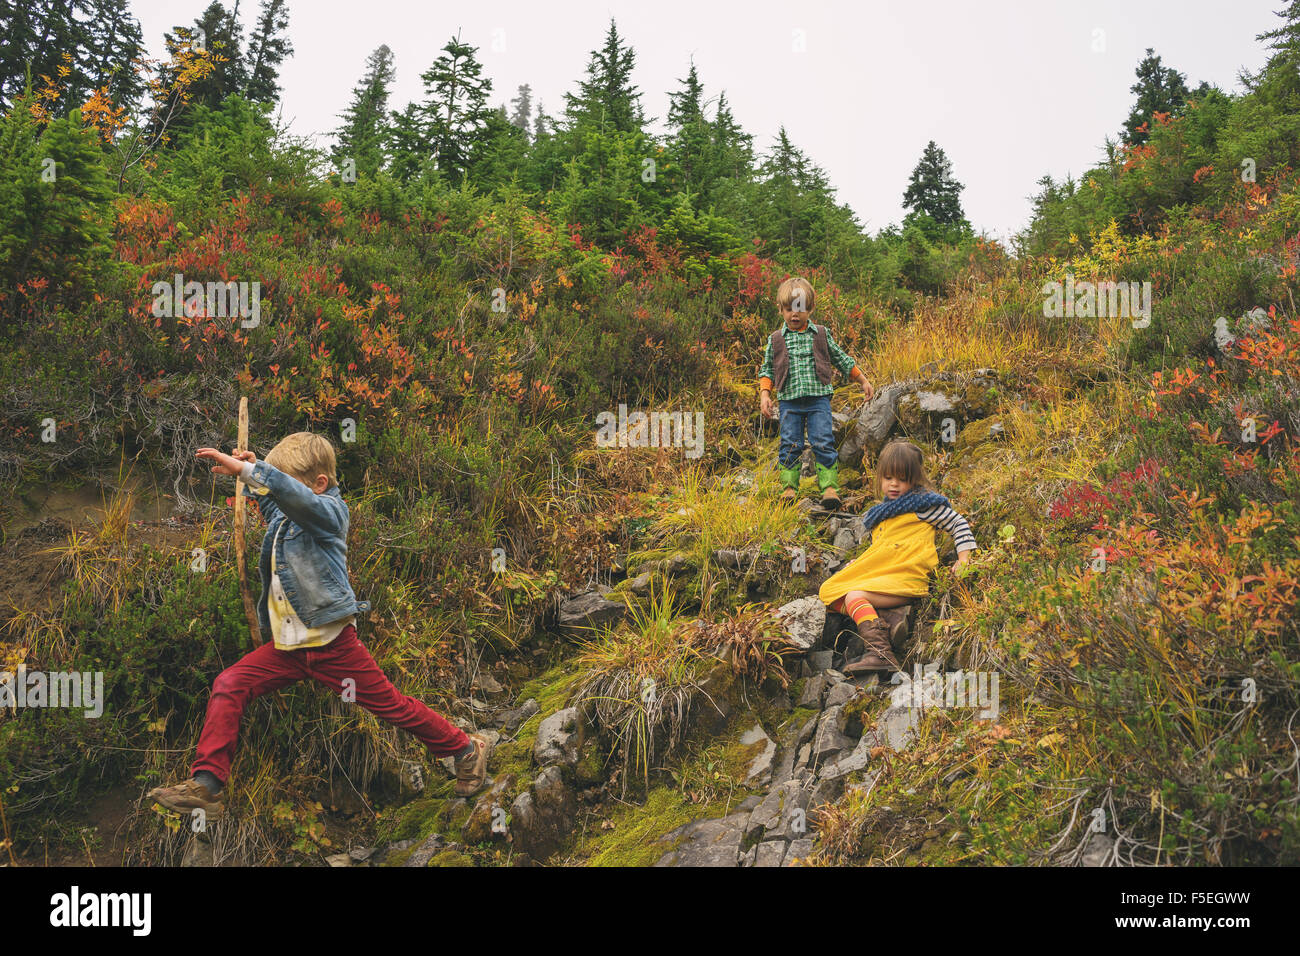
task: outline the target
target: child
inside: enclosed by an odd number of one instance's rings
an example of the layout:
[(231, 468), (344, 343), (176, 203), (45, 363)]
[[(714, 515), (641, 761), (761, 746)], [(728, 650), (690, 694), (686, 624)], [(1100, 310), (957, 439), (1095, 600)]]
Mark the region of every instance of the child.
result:
[(334, 448), (324, 437), (301, 431), (285, 438), (259, 463), (252, 452), (237, 452), (234, 458), (210, 447), (197, 450), (197, 457), (215, 462), (212, 473), (242, 477), (267, 523), (259, 565), (262, 586), (257, 613), (264, 634), (269, 630), (274, 640), (251, 651), (216, 677), (190, 778), (177, 785), (154, 788), (147, 796), (165, 808), (186, 813), (201, 807), (208, 815), (219, 815), (224, 806), (223, 792), (235, 751), (241, 714), (253, 698), (310, 677), (337, 693), (346, 688), (356, 702), (383, 720), (416, 734), (434, 757), (455, 755), (456, 794), (466, 798), (481, 789), (486, 780), (488, 742), (480, 734), (468, 735), (420, 702), (398, 693), (356, 636), (355, 613), (369, 608), (369, 603), (358, 603), (348, 581), (346, 558), (349, 512), (337, 486)]
[(865, 655), (843, 667), (844, 673), (900, 670), (891, 648), (905, 624), (901, 619), (892, 630), (881, 621), (876, 610), (899, 607), (928, 592), (928, 575), (939, 563), (934, 529), (945, 531), (953, 537), (958, 555), (953, 571), (965, 565), (976, 546), (967, 521), (951, 508), (947, 499), (934, 491), (922, 468), (922, 450), (908, 442), (892, 442), (883, 449), (877, 465), (876, 492), (883, 502), (869, 509), (862, 522), (872, 540), (866, 552), (824, 582), (818, 595), (830, 609), (851, 616), (866, 647)]
[(771, 392), (776, 391), (780, 415), (780, 445), (778, 457), (783, 502), (792, 502), (797, 495), (805, 432), (813, 450), (824, 509), (837, 511), (841, 504), (838, 494), (838, 461), (831, 414), (832, 366), (859, 382), (868, 401), (873, 396), (873, 388), (850, 356), (836, 343), (825, 326), (810, 325), (809, 317), (815, 307), (812, 287), (804, 278), (789, 278), (780, 285), (776, 299), (785, 325), (770, 335), (759, 374), (761, 413), (768, 418), (775, 418)]

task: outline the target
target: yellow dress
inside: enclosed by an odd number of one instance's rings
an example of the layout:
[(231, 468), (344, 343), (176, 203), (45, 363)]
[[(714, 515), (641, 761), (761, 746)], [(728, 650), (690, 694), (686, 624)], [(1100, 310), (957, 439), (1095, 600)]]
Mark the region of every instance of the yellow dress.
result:
[(937, 566), (939, 561), (935, 540), (936, 528), (913, 513), (906, 513), (881, 521), (873, 531), (871, 544), (866, 552), (826, 580), (820, 588), (819, 596), (828, 606), (851, 591), (865, 591), (912, 597), (925, 596), (928, 592), (928, 576)]

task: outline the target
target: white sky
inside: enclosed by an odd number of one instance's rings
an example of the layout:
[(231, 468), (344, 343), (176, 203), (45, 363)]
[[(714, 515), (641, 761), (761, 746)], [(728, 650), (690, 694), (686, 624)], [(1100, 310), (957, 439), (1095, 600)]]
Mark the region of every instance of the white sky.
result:
[[(1038, 178), (1081, 172), (1099, 159), (1104, 136), (1117, 133), (1131, 106), (1135, 67), (1149, 45), (1193, 85), (1204, 80), (1235, 91), (1240, 68), (1259, 69), (1267, 55), (1255, 36), (1275, 27), (1285, 0), (965, 0), (929, 0), (685, 2), (678, 0), (578, 0), (552, 6), (518, 0), (484, 0), (475, 4), (389, 0), (290, 0), (289, 35), (296, 52), (281, 73), (283, 111), (296, 133), (326, 135), (335, 127), (372, 49), (385, 42), (394, 50), (397, 74), (391, 107), (422, 97), (420, 76), (458, 29), (463, 40), (475, 46), (493, 84), (492, 105), (508, 101), (525, 81), (552, 115), (584, 74), (590, 51), (601, 45), (611, 15), (637, 55), (634, 77), (647, 115), (662, 121), (692, 55), (709, 97), (725, 87), (734, 115), (764, 151), (783, 123), (797, 146), (825, 169), (839, 194), (872, 233), (902, 218), (901, 199), (911, 170), (930, 138), (946, 150), (964, 189), (962, 203), (975, 228), (1003, 238), (1026, 224)], [(163, 31), (196, 19), (208, 0), (132, 0), (152, 54), (161, 55)], [(240, 0), (246, 36), (253, 30), (259, 3)], [(796, 31), (802, 31), (807, 51), (794, 53)]]

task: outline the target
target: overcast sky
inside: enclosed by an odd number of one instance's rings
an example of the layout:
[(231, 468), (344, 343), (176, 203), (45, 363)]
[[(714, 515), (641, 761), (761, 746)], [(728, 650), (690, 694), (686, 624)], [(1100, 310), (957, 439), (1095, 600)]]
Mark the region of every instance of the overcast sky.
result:
[[(283, 112), (295, 131), (326, 143), (371, 51), (384, 42), (394, 50), (398, 75), (390, 105), (397, 109), (423, 94), (419, 77), (455, 33), (477, 48), (493, 85), (493, 105), (508, 101), (523, 82), (553, 115), (584, 73), (590, 52), (601, 44), (611, 15), (637, 55), (634, 80), (643, 93), (643, 106), (661, 130), (669, 100), (693, 57), (708, 96), (724, 88), (738, 120), (765, 150), (782, 124), (797, 145), (826, 170), (842, 201), (851, 206), (871, 233), (902, 219), (901, 198), (911, 170), (930, 138), (945, 149), (962, 184), (964, 209), (976, 229), (1004, 238), (1027, 223), (1030, 197), (1040, 176), (1078, 173), (1099, 160), (1104, 136), (1117, 133), (1132, 104), (1133, 71), (1149, 45), (1193, 85), (1204, 80), (1235, 91), (1240, 68), (1259, 69), (1267, 55), (1255, 36), (1275, 27), (1285, 0), (869, 0), (857, 3), (693, 0), (578, 0), (561, 4), (491, 0), (468, 3), (417, 3), (394, 0), (290, 0), (289, 35), (296, 51), (281, 74)], [(132, 0), (152, 53), (161, 56), (163, 31), (196, 19), (208, 0)], [(257, 0), (240, 0), (247, 37), (259, 10)]]

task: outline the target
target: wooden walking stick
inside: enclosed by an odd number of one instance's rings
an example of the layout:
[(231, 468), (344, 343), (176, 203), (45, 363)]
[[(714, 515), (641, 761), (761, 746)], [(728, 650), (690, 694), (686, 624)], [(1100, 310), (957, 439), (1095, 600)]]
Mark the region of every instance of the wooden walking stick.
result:
[[(242, 494), (244, 485), (240, 478), (236, 476), (235, 493), (234, 534), (237, 562), (238, 580), (241, 597), (252, 640), (255, 647), (262, 645), (261, 631), (255, 603), (252, 597), (247, 580), (244, 527), (245, 511), (245, 502)], [(238, 413), (237, 452), (247, 451), (249, 422), (247, 397), (240, 397)]]

